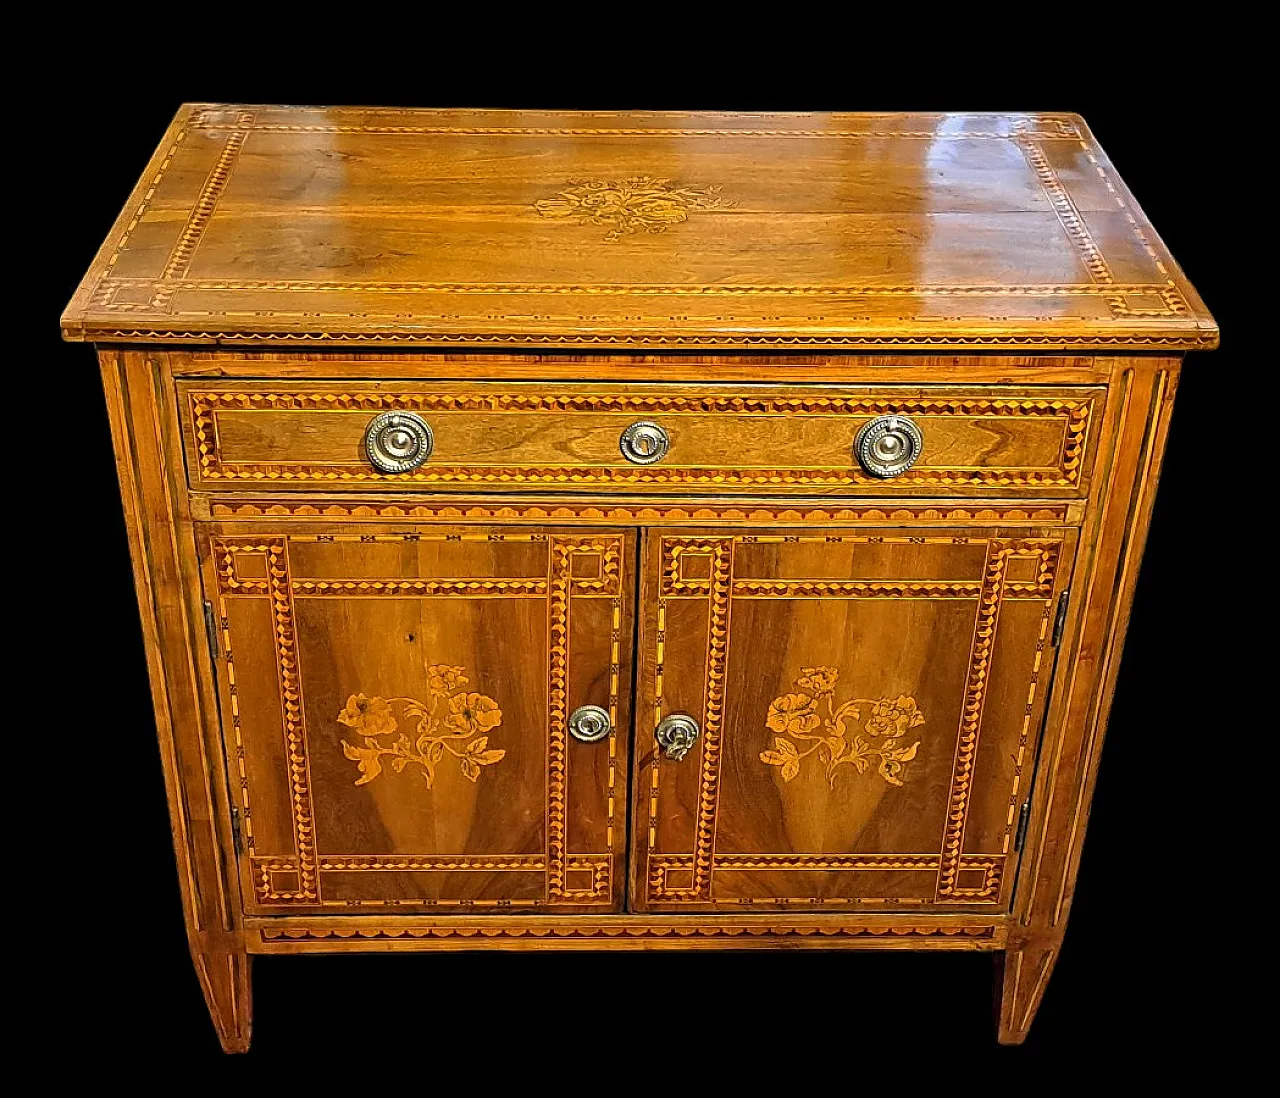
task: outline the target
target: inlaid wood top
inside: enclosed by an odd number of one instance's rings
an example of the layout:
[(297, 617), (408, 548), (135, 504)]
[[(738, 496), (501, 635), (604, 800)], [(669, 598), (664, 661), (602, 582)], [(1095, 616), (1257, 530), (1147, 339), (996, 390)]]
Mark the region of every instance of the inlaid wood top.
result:
[(108, 342), (246, 342), (588, 348), (896, 347), (1183, 349), (1214, 346), (1217, 327), (1079, 117), (1067, 114), (780, 114), (457, 111), (189, 105), (182, 107), (61, 320), (66, 338)]

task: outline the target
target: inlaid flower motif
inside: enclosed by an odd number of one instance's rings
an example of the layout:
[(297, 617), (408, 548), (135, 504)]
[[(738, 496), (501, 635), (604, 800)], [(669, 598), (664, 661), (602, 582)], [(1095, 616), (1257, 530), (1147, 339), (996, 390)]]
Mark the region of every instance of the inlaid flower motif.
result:
[(482, 736), (468, 744), (465, 755), (460, 763), (463, 774), (472, 782), (476, 781), (480, 773), (480, 767), (498, 762), (505, 757), (505, 750), (499, 749), (487, 749), (488, 737)]
[(379, 749), (355, 746), (342, 741), (343, 750), (346, 757), (358, 763), (357, 770), (362, 776), (356, 780), (355, 785), (360, 786), (368, 783), (378, 776), (382, 771)]
[[(888, 785), (903, 786), (907, 764), (916, 758), (921, 741), (903, 746), (901, 739), (909, 729), (926, 721), (914, 698), (904, 695), (874, 699), (853, 699), (837, 706), (833, 697), (838, 671), (833, 667), (803, 668), (795, 682), (797, 692), (784, 694), (770, 704), (764, 725), (775, 734), (772, 748), (760, 752), (759, 759), (767, 765), (778, 767), (782, 782), (789, 782), (800, 774), (805, 760), (815, 754), (833, 788), (839, 768), (847, 764), (860, 776), (873, 768)], [(854, 727), (864, 711), (868, 716), (860, 732)]]
[(774, 748), (761, 753), (760, 758), (764, 762), (781, 767), (781, 775), (784, 781), (789, 781), (799, 774), (801, 755), (793, 742), (781, 736), (775, 736)]
[(837, 669), (829, 667), (802, 668), (800, 675), (796, 681), (796, 686), (808, 689), (819, 695), (828, 693), (832, 691), (839, 674)]
[(674, 186), (669, 179), (637, 176), (618, 180), (592, 180), (577, 182), (558, 193), (555, 197), (536, 201), (535, 208), (543, 218), (572, 219), (584, 224), (605, 226), (610, 228), (604, 239), (612, 243), (624, 235), (665, 232), (669, 227), (687, 221), (691, 211), (729, 207), (734, 205), (721, 197), (719, 187)]
[(911, 728), (923, 723), (925, 718), (919, 711), (915, 699), (900, 694), (897, 699), (884, 698), (873, 704), (867, 724), (867, 731), (882, 736), (895, 738), (903, 735)]
[(468, 680), (465, 675), (463, 668), (458, 666), (435, 665), (427, 664), (426, 668), (428, 676), (428, 687), (433, 696), (447, 696), (456, 690), (468, 685)]
[[(411, 765), (420, 769), (429, 789), (433, 786), (438, 766), (452, 758), (464, 777), (476, 783), (484, 767), (496, 764), (506, 756), (506, 749), (490, 747), (487, 733), (500, 726), (503, 714), (496, 701), (486, 695), (465, 690), (469, 682), (462, 667), (426, 663), (429, 703), (408, 697), (386, 699), (353, 693), (336, 719), (364, 737), (363, 745), (340, 740), (345, 757), (357, 763), (357, 786), (365, 785), (384, 773), (384, 761), (388, 760), (391, 771), (397, 775)], [(403, 732), (388, 741), (399, 725), (394, 707), (399, 707), (408, 727), (415, 727), (414, 738)]]
[(813, 710), (813, 700), (809, 695), (801, 693), (790, 693), (777, 698), (771, 703), (766, 720), (767, 727), (777, 733), (803, 734), (817, 727), (821, 722), (821, 717)]
[(481, 733), (499, 725), (503, 714), (494, 700), (486, 695), (472, 692), (458, 694), (450, 698), (448, 703), (450, 712), (447, 722), (450, 726), (464, 732)]
[(908, 747), (888, 750), (881, 754), (878, 771), (885, 781), (891, 784), (899, 786), (903, 784), (899, 777), (903, 770), (903, 764), (915, 758), (919, 746), (918, 742)]
[(362, 693), (350, 695), (347, 703), (337, 716), (337, 720), (362, 735), (372, 737), (394, 732), (397, 727), (397, 722), (389, 703), (381, 697), (369, 697)]

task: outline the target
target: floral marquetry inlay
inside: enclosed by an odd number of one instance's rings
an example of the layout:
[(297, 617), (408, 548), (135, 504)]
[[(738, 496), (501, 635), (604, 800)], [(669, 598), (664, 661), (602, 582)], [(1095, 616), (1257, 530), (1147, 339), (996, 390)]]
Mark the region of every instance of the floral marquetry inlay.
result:
[(916, 757), (920, 741), (903, 744), (908, 731), (926, 721), (914, 698), (902, 695), (895, 698), (854, 699), (837, 704), (834, 699), (838, 670), (828, 667), (804, 668), (795, 683), (795, 691), (780, 696), (771, 703), (765, 724), (774, 734), (774, 747), (759, 754), (760, 761), (778, 767), (785, 782), (800, 774), (805, 759), (816, 754), (833, 788), (840, 767), (849, 764), (861, 775), (875, 765), (878, 774), (891, 785), (902, 786), (903, 765)]
[[(501, 762), (506, 750), (490, 748), (488, 733), (500, 725), (503, 713), (493, 698), (467, 689), (469, 682), (461, 666), (427, 665), (429, 703), (406, 697), (385, 698), (358, 693), (351, 696), (336, 718), (363, 740), (363, 746), (342, 741), (345, 756), (358, 764), (357, 786), (369, 783), (382, 773), (385, 759), (397, 774), (410, 765), (420, 768), (428, 788), (432, 787), (438, 766), (448, 758), (455, 759), (464, 776), (475, 783), (483, 767)], [(401, 719), (413, 730), (406, 731)]]
[(643, 175), (619, 180), (595, 180), (576, 182), (552, 198), (538, 201), (534, 207), (544, 218), (576, 220), (579, 224), (604, 226), (610, 230), (603, 239), (612, 243), (622, 236), (640, 233), (662, 233), (672, 226), (687, 221), (691, 211), (730, 207), (735, 204), (720, 197), (720, 187), (674, 187), (670, 181)]

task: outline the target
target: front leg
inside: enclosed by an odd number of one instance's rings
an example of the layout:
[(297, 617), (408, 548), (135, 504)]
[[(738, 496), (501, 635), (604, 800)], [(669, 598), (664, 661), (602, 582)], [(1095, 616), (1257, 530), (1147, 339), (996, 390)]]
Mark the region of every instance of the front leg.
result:
[(242, 947), (226, 940), (214, 943), (192, 944), (192, 955), (198, 979), (214, 1026), (224, 1053), (242, 1053), (248, 1051), (251, 1037), (252, 1004), (251, 991), (251, 958)]
[(997, 956), (997, 1007), (999, 1044), (1015, 1045), (1023, 1042), (1038, 1009), (1060, 950), (1061, 936), (1044, 935), (1025, 938)]

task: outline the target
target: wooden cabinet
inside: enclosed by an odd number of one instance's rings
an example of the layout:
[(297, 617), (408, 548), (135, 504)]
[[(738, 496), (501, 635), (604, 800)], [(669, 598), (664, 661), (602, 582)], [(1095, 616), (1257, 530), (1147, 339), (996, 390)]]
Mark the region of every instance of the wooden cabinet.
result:
[(950, 949), (988, 951), (1000, 960), (999, 1039), (1024, 1038), (1061, 948), (1127, 619), (1183, 353), (1215, 345), (1217, 327), (1079, 118), (1072, 115), (793, 115), (410, 111), (188, 105), (181, 110), (62, 319), (65, 335), (97, 345), (132, 548), (185, 916), (196, 973), (225, 1049), (249, 1046), (251, 957), (266, 954), (503, 949)]

